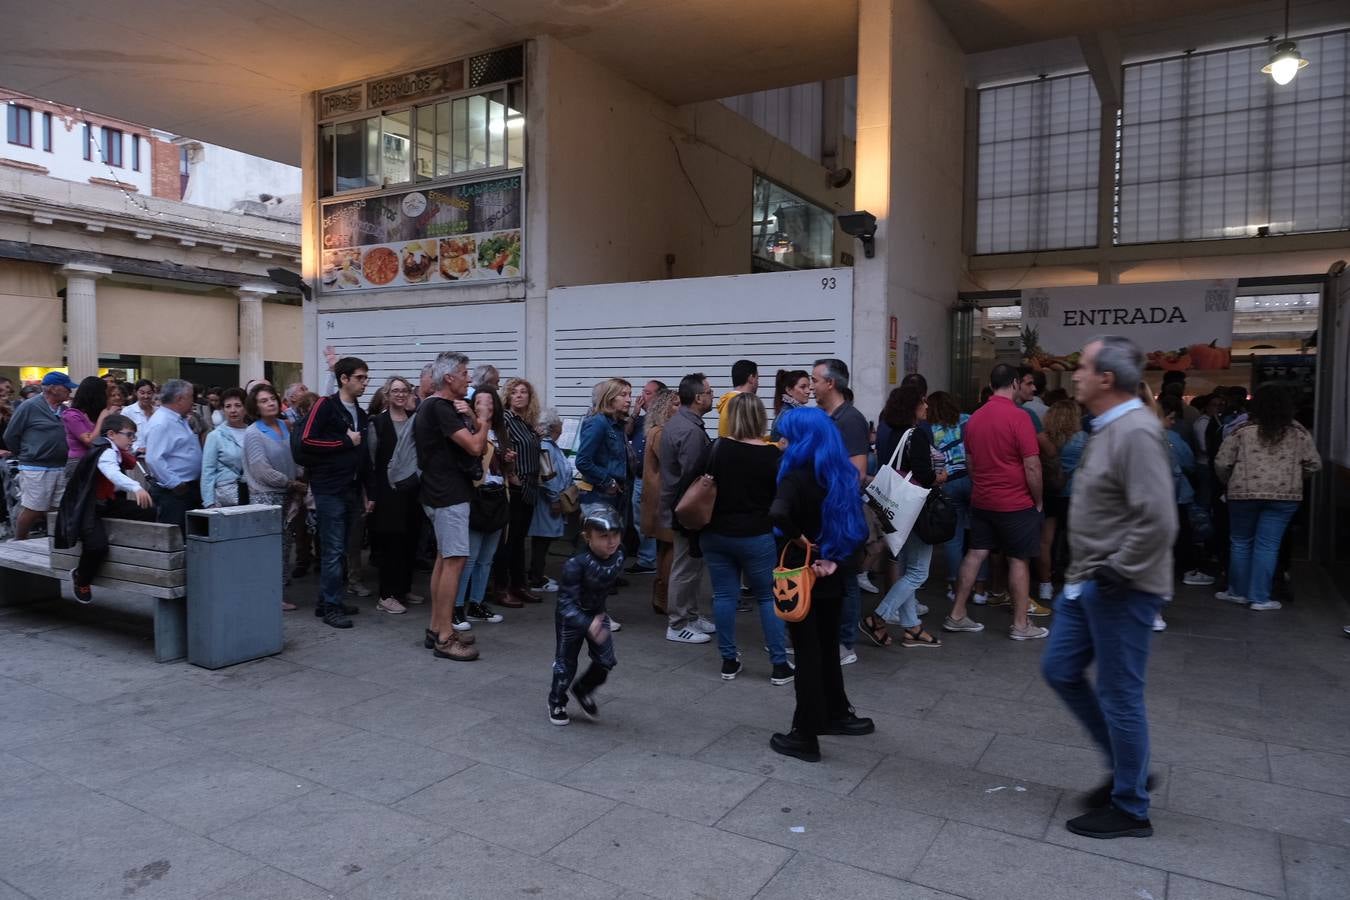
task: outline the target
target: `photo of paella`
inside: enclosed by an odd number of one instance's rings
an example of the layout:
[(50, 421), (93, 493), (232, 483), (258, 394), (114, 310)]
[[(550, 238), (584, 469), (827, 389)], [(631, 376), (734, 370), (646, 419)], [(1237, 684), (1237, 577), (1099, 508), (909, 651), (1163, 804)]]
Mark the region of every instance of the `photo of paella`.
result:
[(366, 280), (373, 286), (383, 286), (388, 284), (399, 274), (399, 257), (395, 251), (387, 247), (376, 247), (366, 252), (363, 262), (363, 269)]
[(440, 275), (449, 280), (458, 280), (470, 277), (477, 265), (477, 243), (474, 237), (454, 237), (440, 240)]

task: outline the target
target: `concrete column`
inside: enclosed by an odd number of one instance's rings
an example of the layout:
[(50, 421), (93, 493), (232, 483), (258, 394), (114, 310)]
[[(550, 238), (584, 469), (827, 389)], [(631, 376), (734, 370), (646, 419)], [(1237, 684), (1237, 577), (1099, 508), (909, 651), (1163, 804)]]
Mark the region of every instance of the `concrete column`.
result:
[(963, 268), (962, 231), (965, 100), (963, 51), (927, 0), (859, 0), (858, 114), (855, 207), (872, 212), (878, 219), (875, 258), (864, 259), (860, 242), (855, 252), (853, 382), (858, 407), (870, 418), (876, 417), (890, 388), (889, 317), (897, 317), (896, 379), (903, 378), (905, 341), (913, 339), (919, 348), (919, 367), (933, 390), (950, 388), (951, 321)]
[(61, 268), (60, 272), (66, 279), (66, 358), (69, 374), (76, 381), (88, 376), (98, 374), (98, 340), (96, 284), (99, 277), (111, 274), (111, 269), (86, 264), (71, 264)]
[(276, 288), (265, 285), (245, 285), (236, 290), (239, 301), (239, 384), (245, 385), (264, 376), (264, 344), (263, 305), (264, 298), (277, 292)]

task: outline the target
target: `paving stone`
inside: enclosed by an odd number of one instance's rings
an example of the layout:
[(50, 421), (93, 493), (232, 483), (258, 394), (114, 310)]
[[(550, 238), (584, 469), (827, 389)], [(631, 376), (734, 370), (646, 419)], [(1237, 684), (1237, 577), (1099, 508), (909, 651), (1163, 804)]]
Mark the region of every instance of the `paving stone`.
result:
[(624, 745), (608, 752), (567, 775), (561, 782), (593, 794), (708, 825), (714, 824), (765, 780), (761, 777), (686, 758)]
[(614, 803), (601, 797), (485, 764), (478, 764), (402, 800), (393, 808), (509, 848), (537, 855), (557, 844), (614, 807)]
[(1167, 900), (1268, 900), (1269, 895), (1254, 893), (1227, 886), (1170, 873), (1168, 877), (1168, 889)]
[(240, 880), (207, 896), (202, 900), (335, 900), (336, 894), (274, 868), (264, 867)]
[(337, 791), (322, 789), (271, 808), (248, 819), (211, 832), (211, 840), (237, 850), (323, 888), (342, 893), (439, 841), (448, 831), (443, 827)]
[[(865, 714), (873, 718), (876, 728), (874, 743), (893, 755), (972, 768), (988, 748), (995, 736), (992, 730), (976, 729), (929, 719), (914, 719), (874, 710), (865, 710)], [(991, 728), (998, 723), (987, 723)]]
[(1011, 778), (1032, 779), (1074, 792), (1085, 792), (1098, 787), (1109, 773), (1106, 762), (1100, 751), (1045, 742), (1009, 735), (998, 735), (991, 743), (975, 767), (980, 771)]
[(938, 817), (979, 824), (1037, 839), (1042, 837), (1061, 793), (1059, 789), (1038, 783), (982, 773), (959, 767), (889, 756), (867, 776), (852, 795), (888, 806), (892, 805)]
[(952, 691), (942, 696), (934, 705), (926, 720), (980, 729), (993, 729), (1002, 734), (1030, 737), (1035, 739), (1092, 749), (1095, 745), (1082, 727), (1063, 706), (1036, 706)]
[(56, 738), (112, 720), (114, 716), (96, 706), (89, 705), (12, 680), (8, 680), (0, 694), (0, 748), (9, 748)]
[(237, 692), (220, 690), (211, 684), (195, 680), (169, 680), (144, 689), (139, 689), (112, 697), (99, 703), (100, 710), (112, 714), (120, 721), (132, 721), (167, 730), (186, 728), (218, 716), (245, 709), (254, 702), (250, 697), (240, 696)]
[(195, 833), (203, 834), (252, 816), (269, 808), (312, 791), (318, 785), (293, 775), (218, 751), (201, 751), (196, 756), (148, 771), (105, 789), (106, 793), (128, 804)]
[(22, 893), (15, 888), (3, 881), (0, 881), (0, 900), (31, 900), (30, 895)]
[(44, 774), (46, 770), (37, 765), (10, 753), (0, 752), (0, 789), (12, 786), (17, 786), (21, 783)]
[(1155, 834), (1146, 840), (1099, 840), (1073, 835), (1062, 824), (1083, 811), (1073, 802), (1061, 802), (1045, 838), (1052, 843), (1229, 886), (1274, 895), (1283, 892), (1283, 877), (1278, 838), (1275, 834), (1155, 808), (1149, 811)]
[(753, 897), (791, 857), (790, 850), (634, 807), (620, 806), (591, 824), (547, 853), (549, 861), (661, 898), (715, 897), (730, 900)]
[(1136, 900), (1150, 896), (1156, 900), (1166, 896), (1166, 874), (1160, 871), (959, 822), (948, 822), (909, 880), (975, 900), (1115, 900)]
[(1287, 897), (1291, 900), (1325, 900), (1350, 896), (1350, 850), (1284, 835), (1281, 839)]
[(1176, 812), (1190, 814), (1350, 848), (1350, 798), (1338, 797), (1286, 786), (1229, 777), (1203, 771), (1174, 768), (1169, 790), (1168, 808)]
[(328, 711), (355, 704), (390, 692), (390, 687), (320, 670), (303, 668), (298, 671), (265, 680), (252, 688), (253, 695), (264, 702), (305, 711), (318, 710)]
[(47, 900), (86, 900), (104, 897), (162, 898), (169, 900), (200, 896), (238, 879), (259, 867), (258, 863), (232, 850), (187, 832), (115, 800), (71, 783), (64, 792), (52, 792), (24, 799), (10, 798), (0, 804), (0, 869), (6, 881), (24, 893)]
[(1151, 722), (1150, 727), (1150, 751), (1154, 763), (1171, 764), (1258, 780), (1268, 781), (1270, 777), (1269, 757), (1263, 742), (1205, 731), (1190, 727), (1164, 723)]
[(810, 763), (779, 754), (769, 747), (770, 733), (753, 728), (737, 727), (694, 757), (700, 761), (735, 769), (754, 775), (769, 777), (828, 790), (842, 795), (851, 792), (882, 758), (882, 754), (863, 745), (879, 746), (871, 737), (841, 738), (837, 741), (821, 740), (822, 763)]
[(324, 717), (374, 733), (428, 747), (434, 747), (465, 731), (492, 719), (496, 714), (461, 705), (450, 705), (429, 702), (423, 695), (387, 694), (358, 703), (322, 713)]
[(191, 678), (199, 682), (224, 690), (252, 690), (263, 682), (285, 675), (301, 671), (302, 667), (276, 656), (271, 656), (216, 670), (208, 670), (188, 665), (182, 669)]
[(202, 750), (199, 744), (139, 724), (111, 722), (94, 726), (56, 739), (13, 748), (11, 752), (87, 787), (102, 789), (161, 766), (199, 756)]
[[(677, 755), (695, 755), (737, 726), (734, 720), (716, 718), (697, 708), (678, 708), (622, 699), (615, 699), (604, 705), (598, 729), (617, 742), (626, 742)], [(546, 707), (542, 702), (534, 714), (546, 718)]]
[(604, 733), (596, 740), (593, 735), (583, 735), (588, 727), (579, 722), (563, 729), (548, 725), (543, 706), (535, 723), (541, 722), (549, 728), (551, 733), (531, 732), (524, 723), (509, 721), (504, 717), (495, 718), (453, 736), (438, 746), (446, 752), (546, 780), (558, 779), (612, 748), (617, 742)]
[(342, 896), (351, 900), (444, 900), (493, 900), (514, 896), (536, 896), (560, 900), (619, 900), (623, 890), (617, 886), (533, 857), (465, 835), (457, 834), (419, 853)]
[(429, 748), (361, 731), (327, 741), (320, 741), (299, 752), (275, 759), (271, 764), (279, 769), (378, 803), (393, 803), (472, 765), (472, 760)]
[(1350, 797), (1350, 756), (1272, 744), (1268, 744), (1271, 773), (1274, 782), (1330, 794)]
[[(891, 805), (879, 805), (857, 797), (843, 797), (830, 792), (769, 779), (716, 824), (718, 828), (822, 858), (892, 876), (904, 877), (915, 867), (931, 845), (943, 824), (942, 820)], [(794, 833), (794, 827), (805, 829)]]
[(215, 717), (205, 722), (176, 730), (208, 746), (234, 753), (265, 764), (306, 754), (336, 740), (357, 733), (358, 729), (332, 721), (255, 702), (245, 709)]
[(756, 900), (818, 900), (822, 898), (848, 898), (852, 900), (957, 900), (953, 895), (802, 853), (798, 853), (765, 887), (759, 894), (755, 895)]

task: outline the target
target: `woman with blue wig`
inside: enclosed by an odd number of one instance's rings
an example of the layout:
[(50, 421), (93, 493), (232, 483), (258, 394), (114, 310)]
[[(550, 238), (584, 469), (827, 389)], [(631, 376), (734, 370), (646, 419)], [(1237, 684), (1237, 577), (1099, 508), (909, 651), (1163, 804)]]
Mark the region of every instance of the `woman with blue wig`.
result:
[(816, 547), (812, 567), (816, 576), (809, 612), (802, 621), (788, 624), (796, 654), (795, 692), (796, 704), (791, 730), (786, 734), (774, 733), (769, 744), (776, 752), (811, 762), (820, 761), (818, 735), (863, 735), (874, 731), (872, 719), (857, 717), (846, 696), (837, 648), (846, 563), (854, 558), (867, 536), (858, 477), (830, 415), (815, 407), (788, 410), (777, 420), (776, 429), (786, 445), (779, 471), (777, 491), (769, 513), (782, 547), (787, 547), (787, 566), (799, 566), (804, 562), (806, 540)]

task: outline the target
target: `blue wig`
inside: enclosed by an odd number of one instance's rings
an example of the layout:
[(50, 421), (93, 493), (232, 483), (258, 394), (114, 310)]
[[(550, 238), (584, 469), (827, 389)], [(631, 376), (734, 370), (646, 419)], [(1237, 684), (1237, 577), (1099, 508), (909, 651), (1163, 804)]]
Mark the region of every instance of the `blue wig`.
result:
[(821, 513), (822, 530), (817, 540), (822, 558), (837, 561), (846, 560), (866, 538), (868, 531), (863, 515), (858, 473), (847, 455), (837, 428), (828, 414), (818, 408), (804, 407), (784, 411), (775, 421), (778, 433), (787, 441), (778, 476), (780, 482), (790, 471), (809, 467), (818, 483), (825, 489), (826, 495)]

